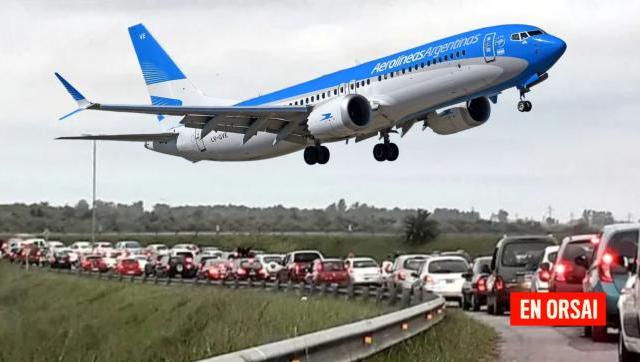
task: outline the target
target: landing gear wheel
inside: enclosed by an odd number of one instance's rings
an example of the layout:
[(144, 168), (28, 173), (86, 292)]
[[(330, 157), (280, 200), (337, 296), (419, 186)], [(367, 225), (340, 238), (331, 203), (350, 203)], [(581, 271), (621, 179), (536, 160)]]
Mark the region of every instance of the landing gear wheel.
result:
[(518, 106), (517, 107), (519, 112), (530, 112), (532, 108), (532, 104), (530, 101), (526, 100), (522, 100), (518, 102)]
[(330, 152), (328, 148), (324, 146), (318, 146), (318, 156), (317, 163), (320, 164), (325, 164), (329, 161), (330, 157)]
[(318, 147), (312, 146), (308, 147), (306, 147), (304, 151), (304, 158), (305, 162), (309, 165), (312, 165), (317, 163), (319, 158), (319, 151)]
[(394, 161), (398, 158), (399, 154), (399, 149), (397, 145), (393, 143), (387, 143), (389, 144), (385, 144), (385, 145), (387, 149), (387, 155), (386, 160), (389, 161)]
[(386, 160), (387, 158), (387, 148), (385, 144), (379, 143), (374, 146), (373, 151), (373, 155), (375, 160), (381, 162)]

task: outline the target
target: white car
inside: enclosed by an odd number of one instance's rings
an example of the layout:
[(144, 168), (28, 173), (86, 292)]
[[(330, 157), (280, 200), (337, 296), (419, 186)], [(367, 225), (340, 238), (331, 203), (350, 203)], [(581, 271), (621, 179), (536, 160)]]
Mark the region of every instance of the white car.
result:
[(383, 281), (383, 276), (379, 265), (374, 259), (367, 257), (354, 257), (345, 259), (345, 266), (349, 275), (351, 283), (354, 285), (371, 284), (381, 285)]
[(158, 257), (166, 255), (168, 255), (169, 251), (169, 248), (164, 244), (149, 244), (146, 249), (149, 253)]
[(96, 254), (104, 256), (104, 255), (114, 249), (113, 248), (112, 243), (108, 242), (96, 242), (93, 246), (93, 252)]
[(424, 290), (432, 292), (448, 300), (455, 300), (462, 307), (463, 299), (462, 289), (466, 279), (462, 276), (469, 271), (470, 267), (466, 259), (458, 256), (435, 256), (427, 260), (414, 275), (419, 278), (417, 282)]
[(196, 254), (200, 252), (200, 248), (196, 245), (191, 243), (183, 243), (181, 244), (175, 244), (172, 248), (172, 250), (182, 250), (187, 249), (191, 251), (192, 253)]
[(93, 249), (90, 241), (77, 241), (73, 243), (68, 247), (72, 250), (72, 253), (78, 255), (76, 256), (81, 256), (85, 254), (89, 254), (91, 253)]
[(284, 268), (283, 262), (284, 258), (284, 255), (278, 254), (258, 254), (255, 258), (262, 266), (268, 274), (270, 278), (275, 278), (280, 270)]
[(47, 248), (54, 251), (57, 249), (66, 247), (65, 246), (65, 244), (60, 241), (54, 240), (52, 241), (48, 241), (47, 244)]
[(397, 256), (393, 264), (391, 277), (387, 279), (392, 286), (398, 288), (409, 289), (413, 287), (417, 279), (414, 275), (425, 261), (432, 256), (425, 254), (409, 254)]
[(108, 251), (103, 257), (103, 259), (107, 265), (108, 269), (115, 269), (117, 262), (119, 258), (124, 257), (122, 252), (121, 251), (117, 251), (112, 249), (112, 250)]
[[(557, 256), (560, 246), (556, 245), (545, 247), (543, 256), (539, 264), (538, 269), (532, 279), (531, 284), (531, 292), (549, 292), (549, 281), (554, 262), (556, 261)], [(540, 268), (544, 265), (544, 268)]]

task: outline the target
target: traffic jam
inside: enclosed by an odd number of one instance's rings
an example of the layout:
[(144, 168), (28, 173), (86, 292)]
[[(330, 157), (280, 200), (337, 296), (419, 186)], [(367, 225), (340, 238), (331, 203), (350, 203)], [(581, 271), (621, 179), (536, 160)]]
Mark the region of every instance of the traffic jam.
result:
[[(616, 224), (606, 226), (597, 234), (567, 236), (560, 242), (550, 235), (504, 235), (496, 244), (492, 254), (473, 258), (463, 250), (396, 255), (380, 263), (371, 257), (349, 255), (345, 258), (326, 257), (318, 250), (298, 250), (280, 254), (244, 248), (226, 252), (216, 247), (192, 244), (177, 244), (171, 247), (161, 244), (142, 245), (139, 241), (100, 242), (76, 241), (67, 246), (60, 242), (34, 238), (15, 237), (0, 243), (2, 257), (13, 263), (53, 268), (78, 269), (89, 272), (164, 278), (195, 278), (222, 281), (232, 280), (273, 281), (322, 285), (372, 285), (434, 293), (470, 312), (486, 311), (489, 315), (500, 316), (510, 311), (511, 325), (581, 325), (585, 335), (595, 342), (605, 342), (617, 333), (620, 361), (640, 361), (640, 283), (636, 283), (637, 273), (639, 224)], [(552, 317), (530, 320), (544, 310)]]

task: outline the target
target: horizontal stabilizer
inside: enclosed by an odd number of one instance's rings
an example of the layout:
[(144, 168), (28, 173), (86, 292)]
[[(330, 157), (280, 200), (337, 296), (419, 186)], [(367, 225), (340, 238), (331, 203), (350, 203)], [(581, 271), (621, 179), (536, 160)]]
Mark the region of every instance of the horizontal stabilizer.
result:
[(144, 142), (149, 141), (159, 141), (166, 142), (171, 140), (177, 137), (178, 133), (158, 133), (154, 134), (132, 134), (110, 135), (87, 135), (81, 136), (63, 137), (59, 137), (55, 140), (93, 140), (116, 141)]

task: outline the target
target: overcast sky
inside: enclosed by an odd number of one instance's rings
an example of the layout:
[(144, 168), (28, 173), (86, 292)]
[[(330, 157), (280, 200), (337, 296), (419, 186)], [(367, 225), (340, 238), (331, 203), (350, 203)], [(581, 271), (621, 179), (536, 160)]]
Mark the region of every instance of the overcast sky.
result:
[(566, 41), (569, 49), (550, 72), (550, 78), (529, 94), (534, 111), (524, 114), (516, 111), (517, 91), (503, 92), (489, 122), (481, 127), (454, 135), (443, 137), (416, 127), (405, 137), (393, 139), (401, 149), (397, 162), (377, 163), (370, 154), (376, 139), (356, 144), (330, 144), (332, 158), (328, 166), (306, 166), (300, 152), (276, 159), (240, 163), (208, 162), (195, 163), (146, 150), (141, 143), (102, 143), (98, 145), (98, 198), (118, 202), (144, 201), (146, 206), (161, 202), (172, 204), (240, 204), (263, 206), (278, 204), (303, 207), (322, 207), (340, 198), (387, 207), (446, 207), (478, 210), (485, 217), (502, 207), (514, 214), (540, 219), (549, 204), (562, 220), (585, 208), (608, 209), (621, 219), (640, 218), (640, 173), (638, 149), (640, 145), (640, 100), (639, 1), (541, 1), (522, 3), (486, 1), (226, 1), (85, 1), (81, 2), (4, 0), (0, 18), (0, 42), (2, 149), (0, 153), (0, 203), (47, 201), (54, 204), (74, 203), (80, 198), (91, 199), (91, 143), (52, 140), (58, 136), (88, 133), (158, 132), (160, 128), (154, 116), (85, 112), (61, 122), (56, 119), (76, 106), (52, 74), (59, 70), (91, 100), (121, 103), (148, 103), (148, 97), (126, 28), (142, 21), (172, 56), (187, 76), (208, 94), (225, 98), (248, 98), (368, 60), (471, 29), (506, 23), (534, 24)]

